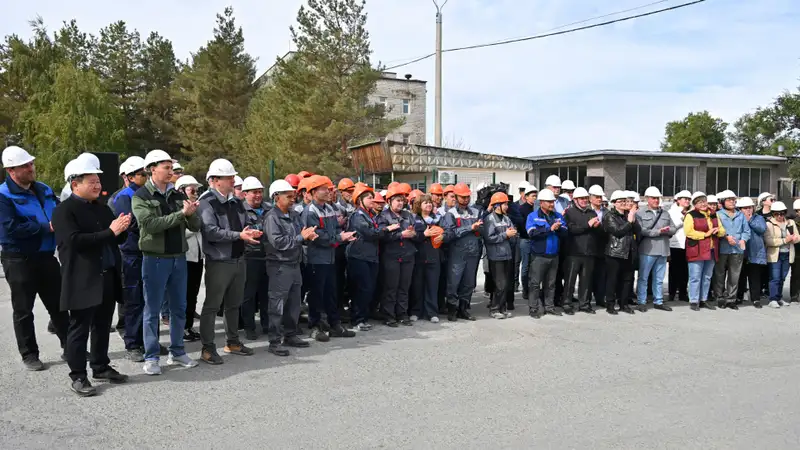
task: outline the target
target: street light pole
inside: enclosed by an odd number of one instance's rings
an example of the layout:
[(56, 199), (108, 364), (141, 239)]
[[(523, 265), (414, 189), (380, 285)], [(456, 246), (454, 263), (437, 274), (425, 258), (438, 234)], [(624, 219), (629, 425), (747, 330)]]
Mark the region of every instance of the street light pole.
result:
[(444, 1), (441, 6), (434, 0), (432, 0), (437, 9), (436, 18), (436, 50), (435, 73), (435, 147), (441, 147), (442, 143), (442, 15), (441, 11), (446, 4), (448, 0)]

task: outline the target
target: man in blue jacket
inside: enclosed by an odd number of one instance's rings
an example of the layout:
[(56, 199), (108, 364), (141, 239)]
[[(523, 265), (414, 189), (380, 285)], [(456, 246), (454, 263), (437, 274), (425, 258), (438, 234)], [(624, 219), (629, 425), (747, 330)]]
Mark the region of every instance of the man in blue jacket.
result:
[(6, 181), (0, 185), (0, 257), (6, 280), (10, 288), (14, 330), (19, 351), (26, 369), (33, 371), (45, 370), (45, 366), (39, 358), (39, 350), (35, 334), (33, 308), (38, 293), (50, 316), (63, 349), (65, 345), (69, 319), (69, 313), (60, 311), (61, 280), (59, 264), (54, 255), (56, 244), (55, 237), (51, 223), (52, 213), (57, 204), (57, 197), (49, 186), (36, 181), (35, 158), (21, 147), (9, 146), (2, 153), (2, 162), (7, 174)]
[(715, 274), (713, 287), (719, 308), (738, 309), (736, 304), (739, 282), (744, 262), (744, 256), (746, 245), (752, 235), (747, 219), (743, 213), (736, 209), (736, 196), (731, 190), (726, 190), (716, 196), (722, 208), (717, 215), (726, 232), (726, 236), (720, 239), (720, 254), (714, 270)]
[(555, 211), (556, 196), (550, 189), (544, 189), (538, 196), (540, 207), (528, 216), (526, 223), (526, 228), (530, 244), (531, 253), (529, 274), (530, 282), (529, 302), (530, 316), (537, 319), (542, 315), (541, 307), (540, 290), (544, 290), (544, 314), (563, 315), (554, 308), (555, 285), (559, 263), (560, 240), (567, 235), (567, 226), (561, 214)]

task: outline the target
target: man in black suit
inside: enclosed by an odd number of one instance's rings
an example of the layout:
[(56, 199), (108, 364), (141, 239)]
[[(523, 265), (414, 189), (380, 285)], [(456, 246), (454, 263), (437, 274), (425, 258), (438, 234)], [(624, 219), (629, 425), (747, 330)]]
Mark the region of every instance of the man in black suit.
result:
[(120, 215), (116, 220), (110, 209), (97, 201), (102, 189), (98, 174), (103, 172), (90, 164), (75, 164), (68, 168), (72, 194), (54, 210), (52, 221), (62, 268), (62, 283), (60, 305), (62, 311), (68, 311), (70, 315), (66, 346), (67, 361), (70, 369), (71, 389), (81, 397), (94, 396), (96, 391), (87, 378), (87, 343), (91, 330), (91, 346), (89, 360), (94, 379), (124, 384), (128, 378), (109, 366), (108, 348), (109, 344), (109, 330), (117, 301), (121, 296), (121, 258), (118, 245), (125, 241), (131, 215)]

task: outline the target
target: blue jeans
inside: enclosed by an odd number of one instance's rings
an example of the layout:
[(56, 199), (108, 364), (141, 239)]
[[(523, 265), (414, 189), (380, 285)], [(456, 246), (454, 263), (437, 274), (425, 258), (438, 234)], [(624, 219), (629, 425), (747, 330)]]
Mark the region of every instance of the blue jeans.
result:
[(639, 267), (637, 287), (637, 298), (638, 304), (642, 305), (646, 303), (648, 282), (652, 270), (654, 278), (653, 283), (654, 305), (659, 305), (663, 304), (663, 281), (665, 276), (667, 264), (667, 256), (639, 255)]
[(790, 268), (789, 257), (789, 252), (780, 253), (777, 263), (768, 263), (769, 277), (769, 289), (770, 301), (779, 301), (782, 297), (784, 283)]
[(711, 259), (707, 261), (693, 261), (688, 263), (689, 275), (689, 298), (691, 303), (705, 302), (708, 298), (712, 275), (715, 264), (715, 260)]
[(186, 318), (187, 265), (185, 256), (171, 257), (157, 257), (144, 255), (142, 265), (142, 274), (145, 304), (143, 315), (143, 332), (146, 360), (158, 360), (160, 347), (159, 342), (159, 330), (161, 306), (165, 296), (169, 298), (170, 320), (170, 345), (169, 349), (173, 356), (181, 356), (185, 354), (183, 336)]

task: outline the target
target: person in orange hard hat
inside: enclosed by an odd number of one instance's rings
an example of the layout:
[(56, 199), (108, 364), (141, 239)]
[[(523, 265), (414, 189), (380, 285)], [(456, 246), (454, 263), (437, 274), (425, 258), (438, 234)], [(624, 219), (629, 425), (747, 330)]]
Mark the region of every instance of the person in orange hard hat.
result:
[(352, 290), (352, 302), (351, 323), (356, 331), (368, 331), (373, 328), (368, 322), (370, 314), (370, 306), (375, 296), (375, 288), (379, 273), (379, 248), (380, 240), (387, 231), (378, 227), (377, 216), (372, 210), (375, 193), (371, 187), (365, 185), (355, 187), (353, 194), (353, 201), (357, 207), (348, 222), (348, 231), (355, 232), (356, 240), (349, 244), (346, 251), (349, 283)]
[(293, 188), (297, 189), (301, 180), (301, 177), (295, 174), (290, 174), (286, 175), (285, 179)]
[(448, 246), (447, 300), (448, 314), (448, 321), (455, 321), (459, 318), (470, 320), (475, 320), (468, 310), (476, 283), (477, 272), (482, 250), (481, 231), (483, 224), (481, 211), (470, 205), (471, 197), (471, 191), (465, 183), (459, 183), (454, 187), (453, 192), (457, 198), (457, 205), (447, 211), (442, 220), (442, 227), (445, 231), (445, 242)]
[(440, 183), (432, 183), (428, 188), (427, 193), (431, 196), (432, 202), (435, 210), (441, 207), (444, 193), (444, 189)]
[(412, 206), (415, 222), (415, 231), (422, 236), (422, 240), (417, 246), (418, 250), (412, 280), (412, 300), (410, 308), (411, 320), (427, 319), (434, 323), (439, 323), (438, 291), (442, 259), (441, 244), (444, 238), (444, 230), (439, 226), (440, 216), (435, 213), (433, 201), (430, 194), (424, 194), (417, 197)]
[(411, 191), (407, 197), (408, 205), (412, 205), (415, 199), (425, 194), (419, 189), (415, 189)]
[(392, 190), (400, 184), (399, 182), (393, 181), (386, 188), (388, 192), (388, 190)]
[(383, 196), (382, 196), (380, 192), (375, 192), (372, 204), (372, 211), (376, 214), (380, 214), (385, 206), (385, 200)]
[(437, 211), (441, 216), (445, 215), (449, 209), (455, 207), (457, 202), (456, 196), (454, 192), (454, 185), (447, 185), (443, 190), (443, 203), (441, 207)]
[(489, 262), (489, 269), (494, 285), (494, 290), (491, 297), (490, 310), (491, 316), (496, 319), (505, 319), (512, 314), (506, 309), (509, 302), (509, 289), (513, 296), (514, 251), (518, 238), (517, 231), (508, 215), (509, 199), (505, 192), (495, 192), (490, 199), (490, 205), (491, 212), (485, 218), (485, 223), (482, 230), (483, 239), (486, 249), (487, 258)]
[(417, 236), (414, 226), (414, 221), (411, 213), (404, 209), (405, 199), (398, 186), (398, 191), (390, 190), (386, 196), (389, 207), (383, 210), (378, 219), (378, 227), (386, 232), (382, 237), (383, 244), (380, 261), (381, 267), (383, 292), (381, 305), (385, 320), (385, 324), (390, 327), (396, 327), (400, 324), (412, 326), (408, 313), (409, 292), (415, 259), (416, 247), (413, 241)]
[(315, 175), (313, 173), (306, 171), (301, 171), (297, 174), (301, 179), (310, 177)]
[(301, 179), (299, 183), (297, 188), (298, 194), (297, 202), (294, 207), (294, 211), (300, 215), (312, 200), (311, 194), (308, 189), (308, 184), (312, 181), (312, 177), (310, 177)]

